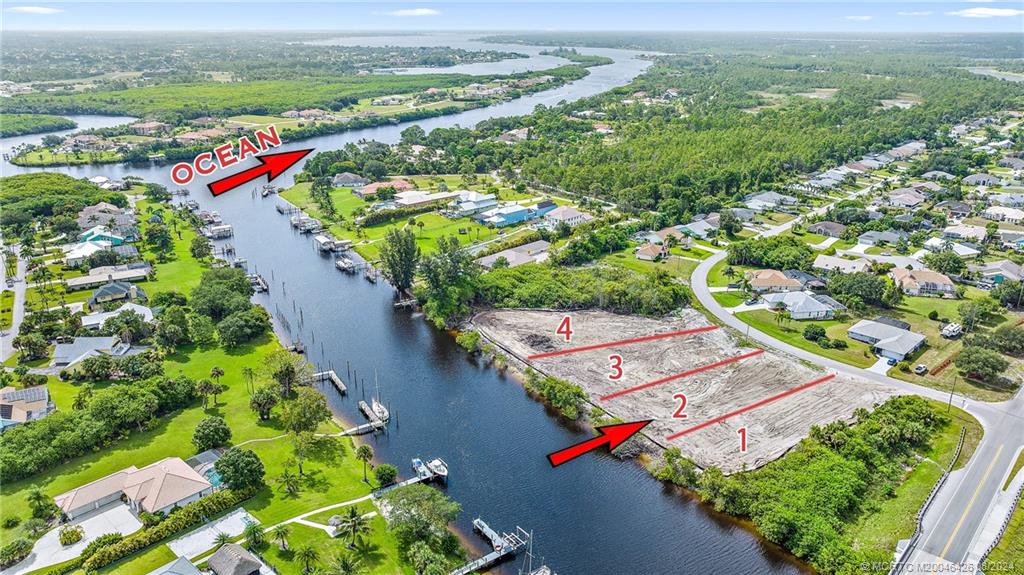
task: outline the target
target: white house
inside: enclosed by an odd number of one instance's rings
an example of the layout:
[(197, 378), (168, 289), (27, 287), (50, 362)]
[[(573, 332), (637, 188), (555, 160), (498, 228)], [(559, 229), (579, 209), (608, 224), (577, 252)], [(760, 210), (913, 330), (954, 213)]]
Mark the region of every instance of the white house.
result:
[(786, 309), (793, 320), (832, 319), (836, 312), (846, 310), (845, 306), (828, 296), (800, 291), (794, 291), (785, 293), (772, 293), (766, 294), (761, 298), (773, 308), (780, 305)]
[(589, 214), (582, 212), (571, 206), (560, 206), (547, 213), (544, 217), (547, 222), (553, 227), (565, 222), (570, 228), (595, 219)]
[(870, 344), (875, 352), (884, 357), (900, 361), (904, 359), (922, 346), (926, 340), (925, 336), (890, 324), (871, 320), (862, 320), (848, 329), (848, 336), (852, 339)]
[(1024, 210), (1005, 206), (996, 205), (986, 208), (982, 213), (983, 217), (990, 220), (1005, 222), (1013, 224), (1018, 224), (1024, 220)]
[(845, 259), (833, 256), (818, 254), (812, 265), (813, 269), (825, 271), (836, 271), (844, 274), (858, 272), (865, 272), (869, 270), (871, 266), (871, 262), (864, 258), (859, 258), (852, 260)]

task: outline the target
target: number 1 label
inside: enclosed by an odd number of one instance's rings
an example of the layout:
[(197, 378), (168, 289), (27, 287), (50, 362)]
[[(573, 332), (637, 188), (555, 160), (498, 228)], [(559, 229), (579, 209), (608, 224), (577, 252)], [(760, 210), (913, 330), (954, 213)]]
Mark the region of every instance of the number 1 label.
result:
[(742, 427), (737, 430), (737, 432), (740, 437), (740, 452), (744, 454), (747, 450), (747, 431), (746, 427)]

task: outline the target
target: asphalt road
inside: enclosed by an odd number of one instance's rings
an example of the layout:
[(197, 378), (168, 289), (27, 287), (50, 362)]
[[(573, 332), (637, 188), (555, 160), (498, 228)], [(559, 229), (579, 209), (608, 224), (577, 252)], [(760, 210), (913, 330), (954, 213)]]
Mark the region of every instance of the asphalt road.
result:
[[(1017, 448), (1024, 443), (1024, 397), (1019, 393), (1013, 400), (999, 403), (989, 403), (947, 393), (903, 381), (827, 358), (793, 346), (755, 329), (736, 318), (714, 299), (707, 285), (708, 274), (713, 266), (728, 256), (724, 251), (712, 255), (700, 263), (691, 276), (691, 286), (698, 301), (720, 321), (764, 345), (837, 372), (859, 377), (888, 385), (902, 393), (919, 395), (944, 402), (949, 401), (976, 417), (985, 430), (984, 437), (957, 481), (949, 481), (943, 487), (937, 500), (943, 502), (945, 506), (932, 508), (925, 517), (922, 534), (915, 548), (908, 555), (909, 564), (963, 563), (975, 542), (976, 537), (988, 516), (990, 508), (1013, 464)], [(760, 236), (771, 236), (781, 233), (803, 218), (763, 231)], [(826, 206), (812, 211), (808, 215), (824, 213)], [(866, 193), (871, 189), (866, 188), (855, 195)]]

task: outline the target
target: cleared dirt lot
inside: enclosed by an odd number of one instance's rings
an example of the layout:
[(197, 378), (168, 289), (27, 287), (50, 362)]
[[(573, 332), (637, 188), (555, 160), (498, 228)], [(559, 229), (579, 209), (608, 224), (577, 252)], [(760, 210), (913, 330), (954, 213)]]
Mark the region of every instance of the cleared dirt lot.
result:
[[(812, 425), (850, 419), (855, 409), (880, 403), (894, 393), (892, 389), (863, 380), (842, 376), (668, 442), (667, 436), (823, 377), (830, 372), (816, 370), (788, 356), (770, 352), (605, 401), (602, 396), (754, 351), (740, 346), (724, 328), (701, 333), (526, 361), (541, 372), (580, 384), (594, 402), (613, 415), (628, 421), (655, 419), (643, 432), (662, 446), (676, 446), (701, 467), (716, 466), (729, 473), (758, 467), (780, 456), (806, 436)], [(710, 325), (698, 312), (685, 309), (681, 318), (651, 319), (591, 311), (572, 312), (572, 342), (568, 343), (555, 332), (565, 313), (545, 311), (501, 310), (479, 313), (472, 322), (480, 333), (523, 361), (531, 355), (575, 347), (678, 331)], [(610, 380), (610, 354), (622, 355), (624, 374), (619, 381)], [(679, 392), (686, 395), (685, 419), (673, 418), (679, 403), (673, 396)], [(748, 451), (741, 454), (738, 429), (747, 427)]]

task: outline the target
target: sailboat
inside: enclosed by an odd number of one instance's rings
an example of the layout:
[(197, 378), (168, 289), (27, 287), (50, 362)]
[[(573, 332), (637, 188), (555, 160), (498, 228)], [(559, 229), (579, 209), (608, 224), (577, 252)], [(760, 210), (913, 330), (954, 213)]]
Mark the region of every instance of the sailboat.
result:
[(375, 395), (371, 401), (371, 407), (375, 415), (383, 422), (387, 422), (390, 416), (389, 411), (379, 399), (380, 398), (379, 385), (376, 370), (375, 371)]
[[(548, 567), (542, 564), (536, 568), (533, 567), (533, 560), (534, 556), (532, 552), (533, 534), (531, 530), (527, 545), (527, 549), (522, 567), (518, 570), (518, 575), (558, 575)], [(543, 558), (541, 558), (541, 562), (543, 562)]]

